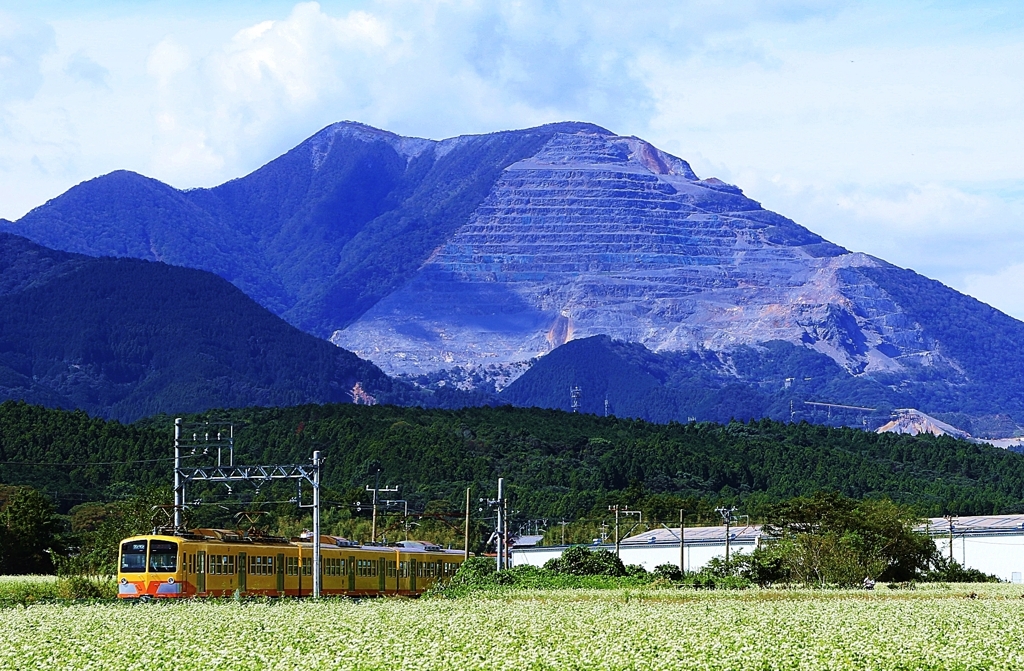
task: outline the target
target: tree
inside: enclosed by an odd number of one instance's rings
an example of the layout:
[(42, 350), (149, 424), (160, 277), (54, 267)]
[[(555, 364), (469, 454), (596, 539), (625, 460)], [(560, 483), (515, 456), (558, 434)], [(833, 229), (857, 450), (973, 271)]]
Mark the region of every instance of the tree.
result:
[(63, 527), (53, 504), (47, 497), (30, 487), (0, 487), (0, 546), (2, 550), (0, 573), (11, 574), (51, 573), (54, 567), (49, 553), (57, 548), (57, 536)]
[(887, 499), (858, 501), (833, 493), (817, 493), (809, 497), (800, 497), (772, 506), (762, 530), (778, 544), (793, 579), (810, 583), (852, 586), (869, 577), (886, 581), (905, 581), (913, 579), (928, 568), (935, 553), (935, 546), (928, 537), (913, 530), (920, 520), (909, 507), (896, 504)]
[(142, 494), (111, 503), (93, 503), (77, 506), (71, 510), (71, 522), (73, 537), (78, 549), (75, 554), (58, 558), (58, 573), (76, 575), (114, 575), (117, 571), (117, 563), (120, 539), (149, 532), (153, 526), (153, 506), (163, 503), (169, 498), (165, 489), (153, 488)]

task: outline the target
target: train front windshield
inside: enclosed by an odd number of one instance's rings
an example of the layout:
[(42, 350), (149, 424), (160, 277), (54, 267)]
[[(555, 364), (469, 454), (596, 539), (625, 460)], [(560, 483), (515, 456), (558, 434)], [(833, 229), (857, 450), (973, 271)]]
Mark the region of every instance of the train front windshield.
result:
[(121, 561), (120, 568), (121, 572), (144, 572), (146, 568), (147, 541), (142, 540), (138, 541), (131, 541), (123, 543), (121, 547)]
[(149, 572), (175, 572), (177, 569), (177, 557), (178, 547), (177, 543), (166, 541), (153, 540), (150, 544), (149, 555)]

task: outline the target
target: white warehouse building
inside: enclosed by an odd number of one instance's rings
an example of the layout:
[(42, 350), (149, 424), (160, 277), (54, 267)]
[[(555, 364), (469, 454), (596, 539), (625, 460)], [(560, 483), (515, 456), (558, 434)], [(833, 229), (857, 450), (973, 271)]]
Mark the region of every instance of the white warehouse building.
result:
[[(1024, 515), (1004, 515), (1000, 516), (976, 516), (956, 518), (952, 521), (952, 536), (953, 556), (961, 565), (995, 575), (1004, 581), (1020, 583), (1024, 574)], [(654, 529), (623, 539), (620, 543), (620, 557), (624, 564), (639, 564), (649, 571), (662, 564), (683, 565), (686, 571), (699, 571), (714, 557), (724, 557), (726, 549), (726, 526), (684, 528), (683, 533), (684, 547), (680, 547), (679, 528)], [(512, 547), (512, 564), (542, 566), (550, 559), (557, 557), (569, 546)], [(760, 544), (762, 536), (759, 525), (729, 526), (729, 552), (741, 550), (748, 553)], [(932, 536), (940, 553), (948, 557), (950, 542), (950, 523), (944, 518), (930, 518), (919, 530)], [(614, 551), (614, 544), (594, 544), (590, 548)]]

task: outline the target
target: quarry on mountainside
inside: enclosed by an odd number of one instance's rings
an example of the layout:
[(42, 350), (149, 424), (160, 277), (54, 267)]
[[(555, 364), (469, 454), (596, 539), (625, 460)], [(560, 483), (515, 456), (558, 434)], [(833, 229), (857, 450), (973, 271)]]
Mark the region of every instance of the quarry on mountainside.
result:
[[(570, 122), (438, 141), (406, 137), (345, 121), (328, 127), (259, 170), (211, 189), (181, 191), (133, 173), (116, 172), (79, 185), (3, 228), (56, 249), (95, 255), (131, 256), (213, 271), (295, 326), (359, 354), (387, 372), (435, 389), (445, 386), (488, 394), (510, 388), (557, 347), (598, 335), (644, 347), (642, 379), (691, 390), (663, 405), (672, 418), (685, 419), (711, 401), (696, 399), (701, 384), (742, 385), (757, 398), (748, 409), (792, 419), (791, 403), (824, 402), (869, 406), (884, 414), (893, 408), (917, 407), (928, 413), (962, 413), (967, 418), (1007, 415), (1007, 436), (1024, 422), (1024, 396), (1013, 382), (1024, 374), (1024, 324), (947, 287), (868, 255), (843, 249), (746, 197), (738, 187), (695, 175), (687, 163), (636, 137), (621, 136), (591, 124)], [(774, 360), (775, 342), (834, 362), (821, 382), (781, 394), (783, 380), (812, 378), (802, 367), (823, 367), (821, 360), (792, 353)], [(517, 404), (552, 404), (522, 390), (541, 390), (552, 382), (538, 377), (518, 391)], [(736, 357), (753, 360), (746, 375), (730, 370)]]

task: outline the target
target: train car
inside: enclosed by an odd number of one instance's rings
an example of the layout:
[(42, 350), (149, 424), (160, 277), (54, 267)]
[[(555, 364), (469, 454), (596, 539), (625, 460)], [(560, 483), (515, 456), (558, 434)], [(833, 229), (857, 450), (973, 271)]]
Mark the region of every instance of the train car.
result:
[[(124, 539), (119, 550), (119, 597), (127, 599), (158, 598), (211, 597), (238, 595), (292, 596), (310, 596), (312, 591), (313, 544), (311, 538), (290, 539), (248, 535), (219, 529), (200, 529), (184, 535), (142, 535)], [(398, 595), (415, 596), (454, 575), (464, 558), (463, 551), (446, 549), (421, 541), (404, 541), (389, 545), (360, 545), (339, 537), (321, 535), (321, 594), (352, 596)]]

